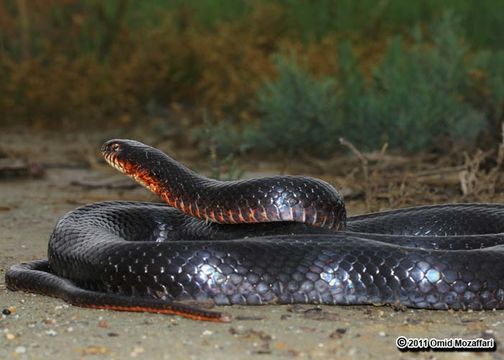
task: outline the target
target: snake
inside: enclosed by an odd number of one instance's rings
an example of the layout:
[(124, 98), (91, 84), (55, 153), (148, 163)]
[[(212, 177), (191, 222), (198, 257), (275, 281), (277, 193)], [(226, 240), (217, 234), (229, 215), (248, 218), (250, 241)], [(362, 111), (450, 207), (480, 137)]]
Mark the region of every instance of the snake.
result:
[(312, 177), (287, 175), (228, 181), (207, 178), (189, 169), (160, 150), (134, 140), (112, 139), (100, 148), (106, 162), (159, 196), (160, 202), (106, 201), (84, 205), (68, 213), (59, 219), (49, 239), (47, 259), (27, 261), (13, 266), (6, 272), (6, 283), (9, 290), (20, 290), (57, 297), (77, 306), (113, 310), (175, 314), (196, 320), (230, 321), (230, 315), (208, 308), (214, 305), (310, 304), (353, 305), (386, 305), (402, 308), (475, 310), (504, 309), (504, 204), (470, 203), (425, 205), (347, 217), (343, 196), (329, 183)]

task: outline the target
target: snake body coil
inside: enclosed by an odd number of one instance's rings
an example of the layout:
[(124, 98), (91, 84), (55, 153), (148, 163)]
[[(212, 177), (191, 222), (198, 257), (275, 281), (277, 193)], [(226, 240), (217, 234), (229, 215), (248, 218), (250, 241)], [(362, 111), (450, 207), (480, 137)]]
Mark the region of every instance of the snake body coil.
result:
[(437, 309), (504, 309), (504, 206), (497, 204), (454, 204), (417, 207), (347, 218), (342, 198), (329, 184), (317, 179), (287, 176), (229, 182), (220, 182), (199, 176), (158, 150), (132, 140), (111, 140), (101, 149), (109, 163), (159, 195), (167, 204), (111, 201), (87, 205), (69, 213), (59, 220), (49, 242), (48, 259), (13, 266), (5, 275), (8, 288), (37, 292), (62, 298), (76, 305), (120, 310), (174, 313), (198, 319), (226, 320), (221, 314), (192, 307), (187, 301), (212, 301), (219, 304), (315, 303), (324, 304), (392, 304), (411, 307)]

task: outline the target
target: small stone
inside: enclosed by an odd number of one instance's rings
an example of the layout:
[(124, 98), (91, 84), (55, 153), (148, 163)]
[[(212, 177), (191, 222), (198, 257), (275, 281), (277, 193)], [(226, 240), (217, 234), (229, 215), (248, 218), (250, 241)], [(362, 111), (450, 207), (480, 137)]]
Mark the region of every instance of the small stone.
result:
[(137, 357), (137, 356), (145, 351), (143, 347), (139, 346), (135, 346), (133, 349), (133, 350), (130, 354), (131, 357)]
[(22, 346), (18, 346), (17, 348), (16, 346), (15, 353), (18, 354), (24, 354), (26, 351), (26, 347)]
[(9, 340), (13, 340), (17, 337), (14, 334), (10, 333), (6, 333), (5, 336), (6, 339)]
[(51, 329), (44, 332), (46, 333), (46, 334), (50, 336), (56, 336), (57, 334), (57, 332), (55, 330)]
[(45, 320), (43, 321), (45, 325), (54, 325), (56, 324), (56, 320), (53, 318), (45, 318), (47, 319), (43, 319)]
[(345, 328), (337, 328), (336, 330), (329, 334), (330, 339), (331, 338), (338, 339), (342, 337), (347, 331), (347, 329)]
[(82, 352), (83, 355), (101, 355), (106, 354), (108, 353), (108, 349), (106, 347), (100, 346), (90, 346), (88, 347), (83, 349)]
[(213, 331), (209, 330), (204, 330), (202, 334), (204, 336), (209, 336), (213, 334)]
[(16, 314), (16, 307), (14, 306), (9, 306), (7, 309), (10, 313), (12, 315)]

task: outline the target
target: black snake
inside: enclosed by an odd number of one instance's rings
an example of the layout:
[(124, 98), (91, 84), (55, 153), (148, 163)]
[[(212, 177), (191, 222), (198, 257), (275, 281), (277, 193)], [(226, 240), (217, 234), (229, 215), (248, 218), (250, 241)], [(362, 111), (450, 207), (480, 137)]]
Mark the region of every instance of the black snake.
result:
[(61, 298), (75, 305), (120, 310), (172, 313), (203, 320), (227, 320), (226, 315), (196, 308), (191, 304), (211, 301), (217, 304), (288, 304), (292, 303), (393, 305), (434, 309), (504, 309), (504, 206), (497, 204), (447, 204), (401, 209), (347, 218), (342, 197), (334, 188), (322, 180), (296, 176), (277, 176), (267, 178), (222, 182), (200, 176), (156, 149), (132, 140), (111, 140), (103, 145), (102, 152), (109, 163), (159, 195), (167, 203), (109, 201), (83, 206), (67, 214), (59, 220), (49, 241), (48, 260), (32, 261), (11, 267), (5, 276), (9, 289), (32, 291)]

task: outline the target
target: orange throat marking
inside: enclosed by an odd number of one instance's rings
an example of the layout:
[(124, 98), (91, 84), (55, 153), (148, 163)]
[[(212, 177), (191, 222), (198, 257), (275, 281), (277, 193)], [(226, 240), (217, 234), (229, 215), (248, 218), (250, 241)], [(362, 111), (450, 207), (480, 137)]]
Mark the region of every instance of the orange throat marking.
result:
[(137, 182), (152, 192), (157, 195), (164, 201), (171, 206), (177, 208), (182, 211), (186, 213), (187, 208), (177, 206), (177, 199), (165, 188), (160, 185), (158, 180), (152, 176), (145, 170), (139, 170), (133, 166), (125, 163), (121, 171), (128, 176), (132, 178)]

